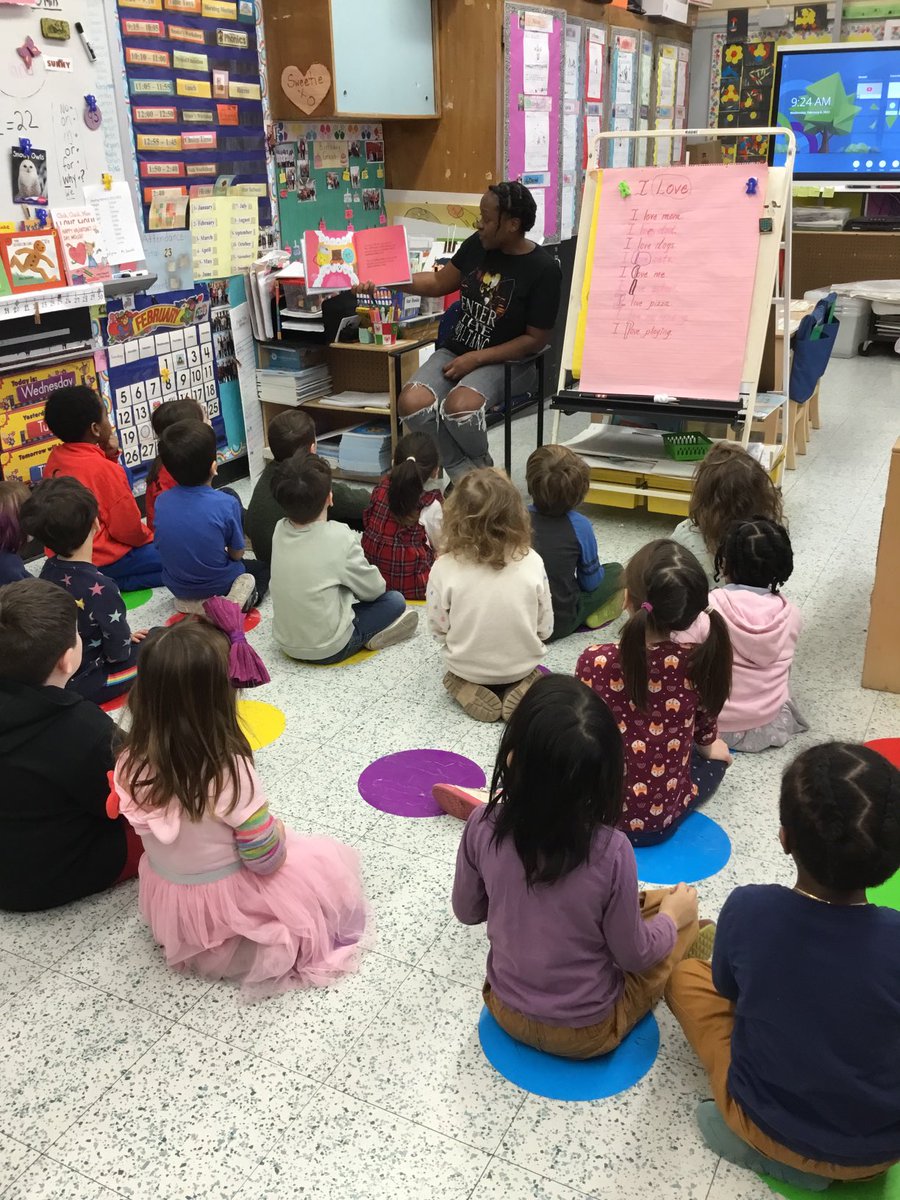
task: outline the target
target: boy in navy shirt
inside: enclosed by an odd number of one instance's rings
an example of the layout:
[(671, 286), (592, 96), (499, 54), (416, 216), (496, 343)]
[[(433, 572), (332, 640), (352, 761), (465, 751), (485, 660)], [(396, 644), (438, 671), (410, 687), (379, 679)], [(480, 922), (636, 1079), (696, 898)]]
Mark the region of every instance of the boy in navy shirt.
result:
[(268, 567), (254, 560), (245, 561), (240, 502), (234, 496), (212, 488), (211, 483), (216, 474), (216, 435), (210, 426), (194, 421), (180, 421), (164, 431), (159, 443), (159, 459), (178, 485), (160, 494), (155, 505), (155, 541), (162, 563), (162, 580), (176, 598), (176, 607), (183, 612), (202, 611), (202, 601), (213, 596), (226, 596), (246, 610), (265, 595), (269, 578)]
[(55, 555), (47, 558), (40, 577), (63, 588), (76, 600), (78, 629), (83, 647), (82, 660), (69, 685), (86, 699), (101, 704), (128, 691), (136, 676), (140, 644), (147, 634), (146, 630), (132, 633), (127, 618), (127, 612), (117, 584), (92, 564), (94, 538), (99, 530), (98, 503), (92, 492), (72, 476), (61, 476), (41, 481), (20, 511), (23, 528), (41, 540)]
[(620, 616), (623, 606), (623, 567), (617, 563), (600, 564), (596, 539), (591, 522), (574, 508), (584, 501), (591, 480), (587, 464), (568, 447), (550, 444), (533, 451), (526, 464), (526, 481), (532, 503), (529, 508), (532, 523), (533, 547), (543, 560), (550, 587), (555, 624), (550, 641), (569, 636), (585, 624), (596, 629)]
[(676, 966), (666, 990), (666, 999), (710, 1077), (714, 1100), (702, 1102), (697, 1111), (698, 1124), (710, 1148), (730, 1161), (808, 1190), (825, 1190), (833, 1180), (858, 1180), (884, 1173), (900, 1155), (900, 912), (867, 902), (867, 891), (891, 878), (900, 869), (900, 771), (873, 749), (848, 743), (828, 743), (802, 752), (783, 776), (780, 803), (780, 842), (797, 866), (796, 886), (753, 885), (737, 888), (726, 901), (719, 918), (712, 963), (693, 961)]

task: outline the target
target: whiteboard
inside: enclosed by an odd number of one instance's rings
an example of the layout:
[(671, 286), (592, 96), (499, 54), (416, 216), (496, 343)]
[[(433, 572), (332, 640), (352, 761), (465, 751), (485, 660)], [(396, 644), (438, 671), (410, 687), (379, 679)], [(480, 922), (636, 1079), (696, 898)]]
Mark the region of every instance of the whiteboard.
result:
[[(116, 88), (122, 84), (117, 49), (115, 68), (111, 59), (102, 3), (95, 0), (42, 0), (34, 7), (0, 4), (0, 43), (4, 48), (4, 65), (0, 77), (0, 144), (3, 148), (3, 161), (0, 165), (0, 221), (21, 221), (25, 213), (12, 202), (9, 150), (22, 138), (30, 139), (33, 147), (47, 152), (48, 208), (84, 203), (81, 189), (85, 183), (99, 183), (104, 172), (123, 179), (123, 163), (116, 109)], [(67, 42), (45, 40), (40, 31), (41, 18), (54, 17), (69, 22), (71, 32)], [(86, 94), (94, 95), (103, 118), (99, 129), (91, 131), (83, 121)], [(29, 70), (15, 50), (30, 36), (41, 53)], [(92, 63), (74, 27), (79, 20), (97, 57)], [(46, 59), (70, 59), (71, 71), (46, 69)]]

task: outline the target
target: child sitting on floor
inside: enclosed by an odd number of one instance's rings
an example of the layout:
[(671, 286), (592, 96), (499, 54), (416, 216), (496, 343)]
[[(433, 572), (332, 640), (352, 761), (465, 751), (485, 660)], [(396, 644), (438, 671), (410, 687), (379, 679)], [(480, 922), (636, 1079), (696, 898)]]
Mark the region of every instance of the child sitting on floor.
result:
[(143, 523), (124, 468), (118, 462), (119, 448), (106, 408), (99, 394), (89, 386), (65, 386), (52, 392), (46, 403), (44, 419), (51, 432), (64, 443), (51, 450), (43, 475), (50, 478), (60, 475), (74, 477), (94, 494), (98, 503), (99, 532), (93, 543), (93, 562), (124, 591), (162, 586), (162, 569), (151, 531)]
[(0, 910), (27, 912), (60, 906), (105, 889), (135, 875), (142, 846), (123, 820), (107, 817), (108, 773), (113, 767), (113, 740), (116, 728), (111, 718), (67, 685), (81, 662), (81, 645), (77, 627), (78, 608), (72, 595), (46, 581), (31, 578), (0, 587), (0, 755), (3, 765), (3, 784), (0, 790)]
[(178, 611), (201, 613), (203, 600), (218, 595), (226, 596), (246, 610), (265, 596), (270, 575), (264, 564), (245, 559), (240, 503), (234, 496), (211, 488), (217, 470), (215, 433), (209, 425), (195, 421), (181, 421), (164, 431), (159, 447), (161, 461), (178, 485), (161, 494), (156, 504), (156, 539), (163, 570), (163, 584), (173, 593)]
[(152, 637), (145, 648), (141, 672), (129, 701), (133, 720), (115, 769), (114, 792), (121, 810), (140, 836), (147, 851), (140, 868), (140, 909), (171, 967), (210, 978), (238, 980), (254, 991), (273, 991), (293, 986), (322, 986), (355, 969), (358, 945), (366, 924), (356, 852), (330, 839), (298, 836), (285, 829), (269, 810), (265, 791), (255, 771), (251, 749), (238, 718), (236, 694), (229, 680), (229, 637), (206, 620), (184, 621)]
[(25, 567), (21, 554), (27, 540), (21, 528), (20, 515), (21, 508), (31, 493), (26, 483), (12, 479), (0, 482), (0, 586), (31, 577)]
[(458, 852), (452, 902), (457, 919), (472, 926), (486, 921), (490, 950), (483, 992), (485, 1003), (500, 1026), (514, 1038), (551, 1054), (583, 1060), (610, 1053), (660, 999), (672, 969), (687, 954), (710, 953), (713, 927), (698, 940), (696, 889), (684, 885), (639, 893), (635, 855), (625, 836), (614, 827), (621, 810), (623, 767), (621, 740), (612, 716), (601, 700), (572, 677), (550, 675), (537, 681), (517, 708), (502, 738), (492, 778), (489, 801), (466, 822)]
[(711, 590), (722, 583), (716, 572), (714, 557), (728, 528), (737, 520), (760, 516), (777, 523), (783, 523), (782, 495), (764, 469), (739, 443), (716, 442), (695, 471), (689, 507), (689, 516), (676, 527), (671, 536), (695, 555), (706, 574)]
[[(298, 452), (316, 453), (316, 432), (312, 420), (306, 412), (297, 407), (280, 413), (270, 421), (267, 430), (268, 445), (275, 461), (267, 461), (254, 489), (247, 512), (245, 530), (257, 559), (271, 567), (272, 543), (275, 525), (287, 515), (274, 498), (272, 491), (272, 480), (277, 464), (288, 459)], [(332, 484), (333, 503), (327, 519), (339, 521), (358, 531), (362, 531), (362, 515), (369, 498), (366, 489), (333, 479)]]
[(881, 1174), (900, 1159), (900, 1109), (897, 1068), (900, 1057), (900, 911), (867, 902), (867, 890), (888, 881), (900, 868), (900, 772), (873, 749), (842, 742), (812, 747), (794, 760), (781, 781), (780, 842), (797, 867), (796, 886), (752, 885), (737, 888), (722, 907), (712, 962), (678, 965), (666, 989), (666, 1000), (708, 1074), (714, 1099), (702, 1102), (696, 1112), (701, 1131), (710, 1149), (727, 1160), (809, 1190), (825, 1190), (832, 1180), (859, 1180)]
[(54, 552), (47, 558), (40, 577), (63, 588), (74, 598), (78, 611), (78, 629), (82, 644), (82, 660), (69, 685), (86, 699), (101, 704), (120, 695), (129, 689), (136, 675), (140, 646), (147, 634), (146, 630), (132, 633), (119, 589), (113, 580), (102, 573), (92, 562), (93, 541), (99, 529), (97, 501), (91, 492), (74, 478), (60, 477), (41, 481), (22, 509), (23, 526)]
[[(625, 749), (626, 792), (619, 824), (634, 845), (651, 845), (670, 836), (689, 811), (716, 791), (732, 758), (726, 745), (717, 735), (716, 717), (728, 697), (731, 684), (731, 649), (726, 625), (719, 613), (710, 609), (706, 577), (696, 557), (671, 539), (647, 544), (631, 558), (625, 570), (626, 608), (630, 615), (619, 642), (588, 647), (579, 658), (575, 674), (606, 702), (618, 722)], [(687, 630), (705, 609), (709, 615), (709, 635), (699, 645), (683, 646), (672, 641), (673, 632)]]
[(622, 566), (617, 563), (600, 564), (596, 538), (590, 520), (574, 509), (584, 501), (591, 483), (588, 465), (569, 448), (561, 445), (548, 445), (537, 449), (529, 457), (526, 467), (526, 482), (532, 501), (530, 511), (534, 548), (544, 561), (553, 602), (554, 626), (550, 641), (566, 637), (585, 625), (596, 628), (613, 620), (622, 612)]
[(342, 523), (326, 521), (331, 498), (331, 467), (319, 456), (301, 452), (278, 464), (272, 478), (273, 497), (287, 514), (276, 526), (272, 548), (273, 637), (282, 650), (292, 658), (321, 664), (341, 662), (364, 648), (378, 650), (413, 636), (419, 617), (398, 591), (386, 591), (381, 573), (364, 558), (358, 535)]
[(399, 591), (409, 600), (423, 600), (441, 529), (443, 495), (436, 487), (427, 487), (429, 480), (433, 483), (440, 470), (437, 448), (432, 438), (425, 433), (410, 433), (400, 438), (395, 451), (392, 469), (373, 490), (370, 503), (363, 516), (362, 548), (368, 560), (379, 569), (388, 587)]
[(459, 477), (445, 505), (441, 553), (432, 568), (427, 591), (427, 608), (430, 630), (444, 647), (446, 667), (443, 685), (469, 716), (486, 723), (508, 718), (540, 673), (536, 670), (553, 629), (553, 608), (547, 576), (541, 557), (531, 548), (530, 522), (519, 492), (504, 473), (494, 468), (480, 468)]
[[(731, 749), (753, 752), (785, 745), (791, 737), (809, 728), (790, 695), (790, 672), (802, 622), (800, 611), (777, 591), (793, 571), (793, 554), (786, 528), (761, 517), (736, 523), (728, 532), (715, 557), (716, 573), (727, 583), (710, 593), (710, 607), (720, 612), (728, 628), (733, 652), (732, 691), (718, 718), (718, 730)], [(706, 617), (699, 618), (699, 631)]]
[[(166, 401), (156, 407), (151, 414), (151, 424), (157, 443), (167, 428), (183, 420), (192, 420), (207, 423), (206, 411), (198, 400), (188, 397)], [(158, 498), (162, 493), (176, 486), (176, 482), (162, 463), (158, 453), (148, 471), (146, 479), (145, 505), (146, 523), (152, 531), (155, 526), (155, 505)]]

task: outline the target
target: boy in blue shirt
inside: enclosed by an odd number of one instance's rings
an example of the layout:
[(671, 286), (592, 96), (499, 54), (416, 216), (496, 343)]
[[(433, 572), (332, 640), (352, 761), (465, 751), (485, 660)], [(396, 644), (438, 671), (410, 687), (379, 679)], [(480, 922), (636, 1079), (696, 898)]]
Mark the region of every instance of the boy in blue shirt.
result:
[(666, 1000), (708, 1073), (714, 1099), (700, 1103), (696, 1116), (707, 1145), (730, 1161), (808, 1190), (825, 1190), (833, 1180), (859, 1180), (884, 1173), (900, 1156), (900, 911), (867, 902), (867, 890), (886, 882), (900, 869), (900, 771), (873, 749), (849, 743), (827, 743), (800, 753), (783, 777), (780, 801), (780, 841), (798, 869), (796, 886), (752, 885), (737, 888), (726, 901), (718, 921), (712, 963), (693, 961), (676, 966), (666, 990)]
[(529, 508), (532, 523), (533, 547), (543, 560), (550, 587), (554, 617), (554, 629), (550, 641), (566, 637), (585, 625), (595, 629), (612, 621), (622, 613), (624, 596), (621, 565), (617, 563), (600, 564), (596, 538), (590, 521), (574, 509), (584, 501), (591, 480), (587, 464), (569, 448), (561, 445), (548, 445), (535, 450), (526, 463), (526, 481), (532, 503)]
[(270, 574), (265, 565), (254, 560), (245, 561), (240, 502), (234, 496), (211, 488), (217, 470), (215, 433), (210, 426), (196, 421), (181, 421), (167, 428), (159, 441), (159, 459), (178, 485), (160, 494), (155, 505), (155, 542), (162, 564), (162, 582), (176, 597), (176, 608), (184, 613), (202, 611), (202, 601), (213, 596), (226, 596), (246, 610), (265, 596)]
[(87, 487), (70, 475), (42, 479), (21, 509), (22, 527), (54, 552), (43, 565), (40, 577), (66, 590), (76, 601), (78, 630), (83, 646), (82, 661), (68, 685), (86, 699), (102, 704), (126, 692), (136, 677), (140, 645), (149, 631), (131, 632), (124, 603), (116, 582), (92, 563), (94, 539), (100, 527), (97, 499)]

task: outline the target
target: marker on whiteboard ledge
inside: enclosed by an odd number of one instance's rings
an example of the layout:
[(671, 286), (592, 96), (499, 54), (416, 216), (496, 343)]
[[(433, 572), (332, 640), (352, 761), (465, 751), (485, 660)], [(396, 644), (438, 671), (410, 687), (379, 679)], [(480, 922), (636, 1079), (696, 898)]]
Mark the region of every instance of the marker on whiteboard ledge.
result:
[(664, 404), (668, 404), (677, 403), (678, 400), (677, 396), (663, 393), (659, 394), (654, 394), (653, 399), (653, 403)]
[(80, 39), (91, 62), (95, 62), (97, 57), (95, 52), (84, 32), (83, 26), (81, 22), (75, 21), (75, 29)]

